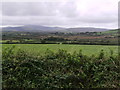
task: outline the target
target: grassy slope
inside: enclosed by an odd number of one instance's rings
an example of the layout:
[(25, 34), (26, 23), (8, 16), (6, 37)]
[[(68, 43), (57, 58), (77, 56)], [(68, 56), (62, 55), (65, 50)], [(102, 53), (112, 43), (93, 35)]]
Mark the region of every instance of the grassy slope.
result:
[(118, 30), (111, 30), (107, 31), (101, 32), (101, 34), (110, 35), (118, 35)]
[(106, 52), (107, 56), (111, 49), (112, 50), (113, 50), (116, 55), (118, 52), (118, 47), (116, 46), (111, 46), (97, 45), (70, 45), (60, 44), (62, 45), (58, 44), (48, 44), (50, 45), (46, 44), (15, 44), (17, 45), (13, 44), (3, 44), (3, 51), (5, 47), (9, 47), (13, 45), (17, 46), (16, 47), (16, 51), (19, 47), (20, 48), (29, 52), (33, 54), (33, 55), (36, 54), (34, 55), (39, 54), (44, 54), (47, 49), (51, 50), (55, 52), (59, 50), (59, 49), (63, 49), (69, 51), (67, 52), (73, 53), (74, 51), (79, 52), (77, 51), (82, 50), (83, 54), (88, 55), (92, 55), (92, 54), (96, 55), (101, 51), (99, 50), (103, 50), (102, 49)]

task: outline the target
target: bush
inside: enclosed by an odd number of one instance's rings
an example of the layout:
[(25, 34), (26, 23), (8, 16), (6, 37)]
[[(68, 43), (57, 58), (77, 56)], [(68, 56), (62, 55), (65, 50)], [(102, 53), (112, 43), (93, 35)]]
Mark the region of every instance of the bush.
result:
[(120, 86), (120, 62), (118, 56), (113, 56), (112, 51), (111, 52), (111, 56), (109, 57), (105, 57), (104, 54), (103, 50), (101, 51), (99, 55), (95, 57), (94, 55), (90, 56), (87, 56), (83, 55), (81, 49), (79, 53), (77, 53), (71, 54), (64, 50), (60, 50), (56, 53), (53, 52), (49, 50), (46, 51), (46, 55), (44, 56), (33, 56), (26, 52), (21, 50), (17, 50), (19, 51), (15, 53), (14, 47), (8, 48), (7, 47), (5, 51), (3, 51), (3, 64), (2, 62), (3, 70), (3, 88), (50, 88), (119, 88)]

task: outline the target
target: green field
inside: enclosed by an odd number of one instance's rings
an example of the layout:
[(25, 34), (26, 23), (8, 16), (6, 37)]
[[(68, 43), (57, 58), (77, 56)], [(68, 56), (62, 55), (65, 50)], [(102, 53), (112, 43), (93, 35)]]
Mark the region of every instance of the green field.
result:
[(14, 45), (16, 46), (16, 48), (15, 46), (16, 50), (20, 48), (21, 49), (29, 52), (36, 55), (36, 54), (39, 55), (43, 55), (46, 51), (48, 49), (52, 51), (56, 52), (60, 49), (66, 50), (70, 53), (74, 53), (75, 51), (78, 52), (81, 50), (82, 50), (83, 54), (90, 56), (93, 54), (96, 55), (102, 50), (105, 50), (103, 51), (107, 54), (105, 55), (109, 55), (109, 54), (111, 50), (115, 53), (113, 54), (118, 54), (118, 46), (114, 46), (100, 45), (73, 45), (59, 44), (3, 44), (2, 46), (4, 51), (6, 49), (4, 48), (10, 47)]

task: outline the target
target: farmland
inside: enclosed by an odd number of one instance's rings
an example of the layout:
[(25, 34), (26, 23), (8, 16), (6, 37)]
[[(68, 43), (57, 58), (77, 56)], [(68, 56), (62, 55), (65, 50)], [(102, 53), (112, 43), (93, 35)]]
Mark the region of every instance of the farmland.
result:
[(116, 31), (97, 32), (65, 33), (56, 32), (52, 33), (22, 32), (16, 32), (12, 31), (14, 32), (3, 32), (3, 39), (4, 40), (0, 41), (2, 44), (2, 62), (3, 80), (2, 85), (3, 83), (3, 88), (19, 88), (23, 87), (28, 88), (119, 88), (120, 86), (120, 71), (119, 73), (120, 67), (120, 53), (118, 53), (118, 36)]
[(38, 55), (45, 54), (46, 50), (48, 50), (48, 49), (54, 52), (56, 52), (60, 49), (62, 49), (68, 51), (70, 53), (79, 52), (81, 49), (83, 53), (84, 54), (89, 56), (93, 54), (96, 55), (101, 51), (99, 50), (105, 50), (103, 51), (107, 54), (105, 55), (109, 55), (109, 53), (112, 49), (115, 55), (118, 54), (118, 46), (99, 45), (75, 45), (61, 44), (4, 44), (2, 45), (3, 49), (3, 50), (8, 47), (10, 47), (15, 46), (17, 51), (17, 49), (21, 49), (31, 53), (35, 55), (37, 54)]
[(118, 37), (119, 37), (117, 32), (119, 31), (117, 30), (109, 30), (111, 31), (97, 32), (85, 32), (71, 33), (67, 32), (69, 33), (63, 32), (41, 32), (43, 33), (39, 32), (19, 32), (21, 31), (17, 32), (13, 31), (9, 32), (3, 32), (2, 37), (2, 41), (0, 41), (1, 43), (6, 44), (34, 44), (56, 44), (60, 43), (67, 44), (74, 44), (91, 45), (118, 45)]

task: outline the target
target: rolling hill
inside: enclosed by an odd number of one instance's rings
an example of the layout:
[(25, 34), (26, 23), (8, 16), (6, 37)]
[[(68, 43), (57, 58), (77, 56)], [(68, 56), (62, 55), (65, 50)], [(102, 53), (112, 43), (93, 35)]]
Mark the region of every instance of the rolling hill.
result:
[(26, 26), (12, 27), (6, 27), (2, 28), (3, 33), (5, 31), (17, 31), (32, 32), (70, 32), (74, 33), (83, 32), (101, 32), (111, 30), (109, 29), (100, 28), (86, 27), (82, 28), (84, 27), (70, 28), (55, 27), (51, 27), (38, 25), (24, 25)]

